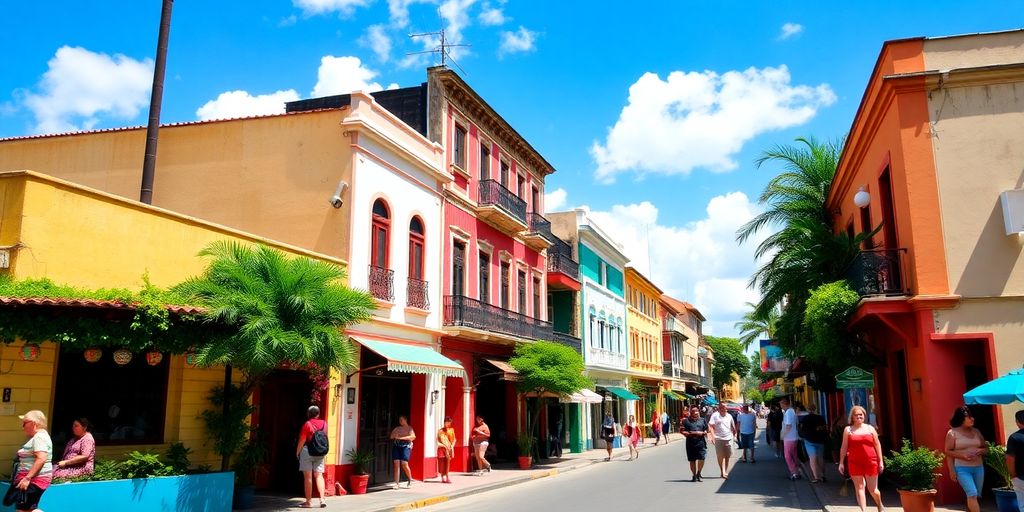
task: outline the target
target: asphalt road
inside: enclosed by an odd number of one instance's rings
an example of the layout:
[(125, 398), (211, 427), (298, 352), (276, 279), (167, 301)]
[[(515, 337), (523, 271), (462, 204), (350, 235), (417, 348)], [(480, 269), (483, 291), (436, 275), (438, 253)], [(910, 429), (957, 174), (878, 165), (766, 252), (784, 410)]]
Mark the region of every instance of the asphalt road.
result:
[[(761, 433), (757, 444), (758, 463), (736, 463), (740, 450), (734, 450), (734, 466), (727, 481), (720, 478), (713, 447), (709, 447), (703, 482), (693, 483), (685, 457), (684, 442), (678, 442), (643, 450), (635, 461), (620, 460), (598, 463), (586, 468), (556, 476), (463, 498), (429, 508), (434, 511), (450, 510), (500, 512), (520, 512), (524, 510), (563, 511), (595, 511), (680, 510), (683, 506), (690, 510), (742, 512), (752, 506), (762, 509), (820, 511), (821, 507), (805, 479), (790, 483), (783, 463), (767, 446)], [(625, 454), (625, 449), (616, 449), (616, 455)]]

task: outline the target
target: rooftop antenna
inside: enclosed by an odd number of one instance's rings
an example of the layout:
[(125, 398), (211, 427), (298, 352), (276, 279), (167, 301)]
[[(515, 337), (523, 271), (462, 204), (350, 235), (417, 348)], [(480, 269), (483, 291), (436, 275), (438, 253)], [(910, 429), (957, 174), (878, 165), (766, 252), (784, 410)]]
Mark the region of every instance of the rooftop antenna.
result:
[(459, 65), (451, 55), (449, 50), (452, 48), (465, 47), (469, 47), (472, 45), (464, 44), (454, 44), (448, 43), (444, 28), (439, 31), (409, 34), (409, 38), (415, 38), (433, 36), (439, 36), (440, 44), (432, 49), (416, 52), (410, 52), (406, 54), (410, 56), (431, 53), (436, 53), (440, 54), (441, 66), (447, 66), (447, 61), (451, 61), (463, 74), (467, 74), (463, 68)]

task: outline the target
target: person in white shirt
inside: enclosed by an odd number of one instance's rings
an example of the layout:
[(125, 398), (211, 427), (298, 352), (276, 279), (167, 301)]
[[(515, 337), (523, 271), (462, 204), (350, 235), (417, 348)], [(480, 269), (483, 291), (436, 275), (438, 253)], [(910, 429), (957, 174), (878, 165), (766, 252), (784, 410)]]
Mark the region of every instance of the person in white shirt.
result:
[(799, 440), (798, 423), (798, 418), (795, 410), (790, 407), (790, 403), (788, 399), (782, 399), (780, 403), (784, 411), (782, 427), (782, 439), (784, 446), (784, 454), (790, 475), (790, 480), (795, 480), (800, 478), (799, 462), (797, 453)]
[(757, 415), (752, 411), (748, 405), (743, 406), (742, 413), (738, 415), (739, 431), (740, 447), (743, 451), (743, 455), (739, 462), (747, 462), (749, 453), (749, 462), (756, 463), (754, 445), (754, 441), (756, 437), (757, 421)]
[(660, 419), (662, 424), (662, 432), (666, 445), (669, 441), (669, 434), (671, 429), (670, 417), (666, 410), (661, 413)]
[(708, 423), (714, 434), (716, 454), (716, 458), (720, 468), (720, 476), (724, 479), (728, 478), (729, 463), (732, 453), (732, 449), (731, 444), (737, 433), (737, 426), (731, 415), (727, 411), (726, 407), (724, 403), (719, 403), (717, 411), (712, 414)]

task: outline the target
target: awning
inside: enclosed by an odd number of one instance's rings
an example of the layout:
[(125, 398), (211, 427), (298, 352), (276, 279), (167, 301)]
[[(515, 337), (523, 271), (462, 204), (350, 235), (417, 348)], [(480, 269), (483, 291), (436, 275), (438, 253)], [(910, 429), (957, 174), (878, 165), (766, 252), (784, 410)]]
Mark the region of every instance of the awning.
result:
[(638, 400), (641, 398), (624, 388), (612, 386), (608, 386), (603, 388), (620, 398), (627, 400)]
[(387, 370), (396, 372), (425, 374), (464, 378), (466, 373), (460, 364), (427, 347), (397, 343), (364, 339), (353, 336), (351, 338), (364, 347), (379, 355), (387, 360)]
[(704, 403), (707, 405), (717, 405), (718, 403), (717, 399), (716, 399), (712, 396), (708, 396), (704, 398)]
[(578, 392), (568, 395), (564, 395), (560, 398), (560, 402), (565, 403), (586, 403), (597, 404), (603, 402), (603, 397), (595, 392), (588, 389), (584, 389)]
[(502, 373), (501, 379), (508, 381), (515, 381), (519, 380), (519, 373), (505, 361), (497, 359), (491, 359), (486, 358), (482, 359)]
[(671, 391), (666, 390), (661, 393), (667, 398), (673, 400), (681, 401), (686, 399), (686, 397), (678, 393)]

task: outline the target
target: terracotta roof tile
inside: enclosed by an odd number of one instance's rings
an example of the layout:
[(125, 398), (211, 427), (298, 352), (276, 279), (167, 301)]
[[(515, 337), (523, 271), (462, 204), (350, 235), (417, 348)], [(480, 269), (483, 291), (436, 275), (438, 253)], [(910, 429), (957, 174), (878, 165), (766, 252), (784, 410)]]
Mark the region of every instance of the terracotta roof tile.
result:
[[(136, 305), (110, 300), (59, 298), (37, 297), (0, 297), (0, 305), (11, 306), (33, 306), (56, 307), (72, 307), (106, 309), (134, 310)], [(194, 314), (206, 312), (205, 308), (193, 306), (167, 305), (166, 307), (171, 314)]]

